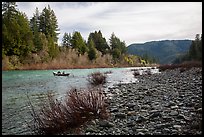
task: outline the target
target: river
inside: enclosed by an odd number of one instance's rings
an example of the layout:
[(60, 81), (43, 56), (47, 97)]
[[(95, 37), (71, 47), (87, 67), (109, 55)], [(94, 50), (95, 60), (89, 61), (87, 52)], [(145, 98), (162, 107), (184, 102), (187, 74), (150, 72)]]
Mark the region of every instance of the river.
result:
[[(111, 71), (112, 73), (107, 74), (107, 82), (104, 86), (106, 90), (109, 87), (114, 86), (114, 84), (123, 83), (136, 82), (137, 80), (133, 75), (132, 69), (140, 69), (138, 68), (97, 68), (93, 69), (64, 69), (59, 71), (65, 71), (65, 73), (70, 73), (69, 77), (58, 76), (54, 76), (52, 72), (57, 70), (29, 70), (21, 71), (23, 70), (7, 71), (2, 71), (2, 134), (5, 135), (11, 134), (14, 135), (28, 135), (33, 133), (27, 126), (25, 121), (29, 121), (32, 118), (29, 112), (28, 105), (28, 99), (27, 95), (29, 96), (34, 106), (37, 106), (39, 102), (41, 97), (43, 97), (48, 92), (52, 92), (57, 98), (61, 98), (68, 91), (72, 88), (87, 88), (88, 84), (89, 84), (87, 80), (88, 75), (94, 72), (104, 72)], [(153, 73), (157, 73), (159, 69), (152, 69)], [(143, 67), (143, 70), (148, 68)]]

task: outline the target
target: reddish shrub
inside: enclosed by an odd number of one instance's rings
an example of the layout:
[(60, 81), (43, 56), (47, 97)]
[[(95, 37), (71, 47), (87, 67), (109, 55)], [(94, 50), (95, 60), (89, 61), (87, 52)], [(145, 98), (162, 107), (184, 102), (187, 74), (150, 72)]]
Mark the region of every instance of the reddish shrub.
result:
[(61, 102), (56, 99), (49, 93), (47, 94), (48, 100), (41, 107), (39, 112), (36, 112), (30, 101), (29, 105), (31, 106), (31, 114), (34, 120), (34, 124), (30, 126), (29, 126), (35, 133), (40, 134), (65, 134), (69, 132), (75, 132), (79, 130), (81, 126), (91, 119), (98, 118), (104, 119), (108, 117), (108, 114), (106, 110), (106, 105), (104, 100), (104, 96), (102, 91), (92, 89), (88, 91), (89, 90), (83, 90), (71, 89), (67, 94), (65, 98), (64, 102)]

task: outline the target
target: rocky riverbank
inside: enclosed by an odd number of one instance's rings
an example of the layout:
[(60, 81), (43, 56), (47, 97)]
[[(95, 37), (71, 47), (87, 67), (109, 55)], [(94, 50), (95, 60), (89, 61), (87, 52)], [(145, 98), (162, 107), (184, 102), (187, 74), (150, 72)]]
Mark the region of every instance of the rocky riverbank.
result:
[(87, 125), (81, 132), (81, 134), (90, 135), (197, 135), (202, 134), (202, 68), (191, 68), (193, 69), (182, 71), (180, 69), (168, 70), (164, 71), (160, 73), (149, 75), (140, 75), (136, 76), (138, 82), (126, 84), (119, 84), (105, 92), (108, 98), (107, 100), (108, 108), (110, 115), (108, 119), (104, 120), (99, 120), (97, 119), (90, 122)]

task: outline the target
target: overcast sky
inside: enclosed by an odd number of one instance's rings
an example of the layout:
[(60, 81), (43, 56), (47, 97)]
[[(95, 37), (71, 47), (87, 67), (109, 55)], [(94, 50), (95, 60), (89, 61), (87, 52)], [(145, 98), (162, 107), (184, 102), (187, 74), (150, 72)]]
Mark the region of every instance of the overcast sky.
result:
[(193, 40), (196, 34), (202, 34), (202, 2), (17, 2), (17, 7), (20, 11), (25, 12), (29, 19), (32, 17), (37, 6), (40, 12), (42, 12), (42, 9), (50, 5), (51, 9), (53, 9), (55, 13), (57, 18), (60, 31), (59, 39), (59, 43), (61, 43), (61, 40), (65, 32), (69, 33), (73, 33), (75, 31), (79, 31), (84, 39), (87, 40), (89, 33), (100, 30), (108, 42), (110, 37), (113, 32), (120, 40), (125, 41), (127, 46), (133, 43), (143, 43), (149, 41), (165, 40), (166, 39), (172, 40), (185, 39), (189, 39)]

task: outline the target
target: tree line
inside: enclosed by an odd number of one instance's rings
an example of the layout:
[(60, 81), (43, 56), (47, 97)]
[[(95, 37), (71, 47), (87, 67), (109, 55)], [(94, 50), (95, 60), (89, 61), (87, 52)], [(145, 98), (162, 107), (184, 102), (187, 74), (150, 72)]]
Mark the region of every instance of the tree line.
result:
[[(17, 8), (16, 2), (3, 2), (2, 7), (2, 36), (3, 40), (2, 45), (2, 54), (3, 58), (6, 56), (13, 57), (17, 58), (21, 63), (29, 63), (33, 59), (37, 58), (42, 62), (47, 62), (51, 60), (57, 56), (63, 48), (57, 44), (59, 32), (58, 24), (56, 16), (54, 12), (49, 5), (42, 10), (40, 13), (37, 7), (35, 12), (30, 20), (28, 18), (25, 13), (21, 12)], [(101, 52), (102, 56), (106, 54), (111, 54), (114, 60), (117, 61), (121, 56), (121, 55), (126, 53), (126, 46), (124, 41), (121, 41), (113, 32), (109, 40), (111, 45), (108, 45), (106, 40), (103, 36), (101, 30), (89, 33), (88, 41), (86, 42), (78, 31), (73, 32), (72, 34), (65, 32), (62, 41), (63, 47), (72, 48), (76, 49), (79, 56), (87, 53), (90, 60), (93, 60), (97, 58), (97, 51)]]
[(49, 58), (55, 58), (58, 53), (58, 47), (57, 42), (59, 33), (56, 32), (60, 30), (58, 28), (57, 19), (54, 12), (50, 7), (49, 5), (43, 9), (41, 13), (39, 11), (37, 7), (33, 17), (29, 20), (27, 17), (25, 13), (21, 12), (16, 8), (17, 6), (15, 2), (4, 2), (2, 5), (2, 35), (3, 39), (2, 46), (2, 53), (3, 57), (6, 56), (14, 56), (18, 57), (21, 63), (25, 63), (25, 57), (29, 57), (32, 53), (36, 53), (40, 56), (42, 61), (48, 61)]
[(97, 52), (98, 51), (102, 53), (102, 56), (106, 54), (111, 54), (114, 60), (116, 61), (122, 56), (120, 55), (126, 54), (127, 49), (126, 46), (125, 42), (120, 40), (118, 37), (116, 37), (114, 33), (112, 33), (110, 39), (109, 38), (110, 45), (108, 45), (106, 40), (103, 36), (101, 31), (99, 30), (100, 31), (91, 32), (88, 37), (88, 41), (86, 42), (81, 35), (80, 32), (76, 31), (71, 35), (70, 33), (65, 32), (63, 37), (62, 40), (62, 44), (64, 47), (77, 49), (79, 55), (82, 55), (86, 53), (87, 51), (89, 59), (92, 60), (96, 59), (97, 55), (96, 56)]
[(179, 57), (173, 61), (174, 64), (183, 63), (181, 62), (188, 61), (202, 61), (202, 34), (196, 34), (195, 39), (196, 40), (193, 40), (191, 45), (187, 53)]

